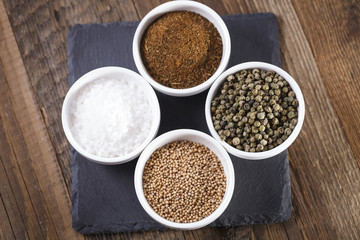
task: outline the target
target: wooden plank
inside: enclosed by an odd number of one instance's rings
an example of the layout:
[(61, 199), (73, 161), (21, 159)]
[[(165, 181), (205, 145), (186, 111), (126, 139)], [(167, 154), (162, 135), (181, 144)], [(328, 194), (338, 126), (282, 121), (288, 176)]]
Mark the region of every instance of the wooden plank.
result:
[(317, 1), (304, 0), (300, 1), (293, 1), (294, 8), (303, 27), (304, 33), (309, 42), (311, 48), (328, 94), (335, 109), (359, 167), (360, 167), (360, 107), (358, 89), (360, 89), (360, 65), (360, 2), (355, 0), (348, 1), (324, 0)]
[(67, 33), (70, 27), (78, 23), (108, 22), (124, 20), (129, 21), (137, 19), (136, 11), (131, 1), (127, 0), (118, 1), (114, 0), (105, 2), (101, 1), (53, 1), (49, 2), (44, 0), (30, 1), (19, 1), (3, 0), (9, 17), (27, 72), (44, 120), (54, 149), (59, 163), (61, 172), (65, 180), (67, 191), (71, 193), (71, 174), (69, 150), (69, 146), (62, 129), (61, 120), (61, 108), (64, 97), (68, 89), (67, 78)]
[[(4, 198), (1, 196), (4, 194), (0, 194), (0, 219), (1, 223), (0, 228), (0, 239), (12, 238), (16, 238), (15, 233), (11, 224), (11, 222), (9, 218), (9, 215), (6, 208), (5, 207)], [(1, 186), (2, 188), (6, 186)], [(9, 196), (5, 196), (6, 198)], [(22, 236), (23, 238), (26, 236)], [(3, 191), (4, 190), (0, 191), (3, 192)]]
[(251, 12), (269, 11), (276, 14), (280, 23), (281, 48), (283, 68), (291, 74), (298, 82), (303, 92), (306, 102), (307, 111), (304, 126), (301, 133), (295, 143), (290, 148), (290, 155), (292, 190), (294, 210), (292, 216), (285, 226), (290, 235), (299, 238), (312, 239), (316, 237), (323, 239), (340, 239), (359, 238), (359, 231), (357, 226), (359, 222), (359, 213), (358, 209), (360, 196), (359, 184), (360, 172), (353, 155), (349, 144), (341, 128), (341, 124), (331, 103), (315, 60), (295, 11), (290, 1), (284, 1), (280, 4), (274, 1), (265, 1), (239, 1), (237, 5), (230, 1), (225, 1), (225, 5), (230, 12), (234, 13), (234, 9), (244, 8)]
[[(57, 161), (54, 153), (31, 86), (17, 45), (2, 1), (0, 1), (0, 66), (1, 70), (0, 85), (0, 110), (1, 124), (3, 133), (1, 139), (1, 158), (5, 173), (11, 185), (15, 200), (22, 219), (25, 223), (22, 229), (27, 231), (29, 238), (36, 239), (50, 238), (77, 239), (82, 236), (72, 231), (64, 231), (71, 228), (71, 221), (70, 200), (65, 188)], [(6, 206), (6, 209), (11, 209), (13, 203), (9, 201), (10, 206)], [(12, 227), (19, 223), (11, 222)], [(17, 218), (9, 217), (10, 221)], [(20, 187), (15, 190), (15, 186)]]
[[(9, 147), (6, 142), (6, 138), (3, 127), (1, 115), (0, 116), (0, 162), (1, 160), (0, 169), (0, 180), (1, 186), (0, 191), (1, 199), (1, 203), (3, 206), (3, 211), (0, 207), (1, 220), (2, 226), (6, 226), (6, 221), (11, 226), (2, 229), (2, 235), (9, 237), (11, 235), (18, 239), (22, 239), (29, 236), (29, 231), (32, 235), (33, 232), (26, 229), (26, 224), (24, 221), (26, 217), (24, 213), (26, 212), (23, 198), (21, 192), (19, 191), (20, 187), (16, 177), (14, 169), (18, 168), (12, 164), (9, 160), (10, 156)], [(0, 79), (5, 77), (4, 76), (1, 68), (0, 67)], [(1, 240), (6, 238), (0, 238)], [(1, 108), (0, 112), (2, 112)]]

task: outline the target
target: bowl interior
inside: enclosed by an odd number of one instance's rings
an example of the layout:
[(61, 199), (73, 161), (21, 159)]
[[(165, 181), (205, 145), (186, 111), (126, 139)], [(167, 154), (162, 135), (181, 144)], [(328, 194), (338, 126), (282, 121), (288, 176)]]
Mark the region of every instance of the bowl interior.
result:
[[(173, 96), (189, 96), (194, 95), (208, 89), (218, 76), (226, 69), (230, 56), (230, 51), (231, 47), (230, 36), (227, 28), (221, 17), (213, 10), (205, 5), (197, 2), (189, 1), (171, 1), (173, 2), (168, 2), (157, 7), (148, 13), (140, 23), (134, 35), (133, 48), (133, 55), (137, 68), (142, 76), (157, 90), (165, 94)], [(191, 11), (199, 14), (206, 18), (213, 23), (222, 38), (223, 50), (221, 61), (218, 68), (212, 76), (208, 80), (201, 84), (191, 88), (183, 89), (176, 89), (164, 86), (154, 80), (147, 71), (142, 61), (140, 47), (142, 36), (146, 29), (150, 25), (158, 18), (168, 12), (183, 11)]]
[[(250, 160), (261, 160), (269, 158), (278, 154), (285, 150), (294, 142), (300, 131), (304, 120), (305, 112), (305, 104), (304, 100), (303, 95), (300, 88), (294, 79), (286, 72), (282, 69), (274, 65), (268, 63), (260, 62), (246, 62), (232, 67), (221, 74), (211, 87), (207, 96), (205, 107), (205, 111), (206, 121), (210, 132), (212, 136), (222, 144), (228, 152), (238, 157)], [(290, 135), (283, 143), (273, 149), (262, 152), (246, 152), (235, 148), (231, 146), (224, 141), (221, 141), (220, 137), (214, 127), (211, 117), (211, 113), (210, 109), (212, 99), (214, 98), (218, 91), (221, 85), (228, 75), (233, 74), (242, 70), (247, 69), (252, 69), (257, 68), (265, 70), (273, 70), (285, 79), (289, 84), (296, 95), (297, 100), (299, 101), (298, 112), (298, 122), (292, 133)]]
[[(135, 176), (134, 180), (136, 193), (141, 204), (145, 210), (150, 216), (163, 225), (171, 228), (178, 229), (187, 230), (200, 228), (207, 225), (212, 222), (221, 215), (221, 213), (225, 210), (231, 199), (233, 193), (235, 181), (234, 169), (230, 158), (228, 154), (220, 144), (214, 139), (208, 135), (199, 131), (186, 129), (181, 129), (168, 132), (156, 138), (148, 145), (140, 156), (135, 171)], [(144, 168), (147, 161), (155, 150), (167, 144), (168, 143), (182, 140), (186, 140), (199, 143), (204, 145), (217, 155), (221, 162), (226, 176), (226, 188), (223, 200), (217, 209), (207, 217), (200, 220), (200, 221), (189, 223), (178, 223), (170, 221), (162, 217), (154, 211), (145, 198), (142, 186), (142, 177)]]
[[(118, 164), (127, 162), (136, 158), (150, 141), (156, 136), (160, 123), (160, 109), (157, 97), (153, 89), (140, 75), (128, 69), (117, 67), (102, 67), (89, 72), (84, 75), (75, 82), (69, 90), (64, 101), (62, 111), (62, 124), (66, 136), (71, 145), (84, 157), (92, 161), (103, 164)], [(111, 78), (118, 79), (123, 78), (134, 81), (137, 81), (138, 86), (142, 88), (148, 97), (153, 114), (150, 132), (144, 142), (137, 148), (133, 151), (125, 155), (113, 158), (99, 157), (101, 156), (94, 155), (86, 151), (76, 140), (73, 135), (71, 128), (72, 124), (71, 114), (71, 104), (81, 91), (85, 87), (93, 82), (103, 78)]]

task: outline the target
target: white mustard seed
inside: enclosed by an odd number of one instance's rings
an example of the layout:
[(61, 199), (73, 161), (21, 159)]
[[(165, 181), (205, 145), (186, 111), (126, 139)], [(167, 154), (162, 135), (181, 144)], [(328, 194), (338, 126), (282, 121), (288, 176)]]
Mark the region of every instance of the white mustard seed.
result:
[(161, 216), (171, 221), (175, 222), (186, 223), (198, 221), (210, 215), (220, 204), (224, 196), (226, 187), (226, 178), (222, 164), (216, 155), (204, 145), (198, 143), (187, 141), (179, 141), (170, 143), (158, 149), (154, 152), (146, 163), (143, 175), (143, 188), (145, 197), (152, 208)]

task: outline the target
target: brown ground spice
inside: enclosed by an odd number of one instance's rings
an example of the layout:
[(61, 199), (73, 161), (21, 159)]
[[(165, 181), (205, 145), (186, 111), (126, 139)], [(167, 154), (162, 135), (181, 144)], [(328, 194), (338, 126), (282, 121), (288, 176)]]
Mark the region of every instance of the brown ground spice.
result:
[(210, 149), (203, 145), (198, 143), (187, 141), (179, 141), (170, 143), (158, 149), (154, 152), (146, 163), (143, 175), (143, 188), (145, 197), (152, 208), (161, 216), (171, 221), (185, 223), (198, 221), (206, 217), (216, 210), (222, 201), (226, 188), (226, 176), (222, 165), (219, 159)]
[(144, 33), (141, 43), (141, 53), (143, 62), (148, 72), (156, 81), (165, 86), (179, 89), (190, 88), (201, 84), (214, 74), (220, 63), (222, 55), (222, 40), (220, 35), (214, 25), (205, 18), (196, 13), (188, 11), (180, 11), (165, 14), (152, 23)]

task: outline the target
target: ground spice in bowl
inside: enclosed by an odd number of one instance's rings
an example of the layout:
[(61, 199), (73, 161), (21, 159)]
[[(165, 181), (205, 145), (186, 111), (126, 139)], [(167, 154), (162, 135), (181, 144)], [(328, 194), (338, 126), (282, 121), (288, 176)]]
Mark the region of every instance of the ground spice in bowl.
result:
[(146, 163), (143, 174), (143, 187), (144, 195), (150, 206), (162, 217), (174, 222), (185, 223), (196, 222), (208, 216), (218, 208), (224, 196), (226, 188), (226, 176), (222, 164), (216, 155), (204, 145), (195, 142), (185, 141), (176, 141), (159, 148), (154, 152)]
[(215, 26), (205, 18), (196, 13), (188, 11), (180, 11), (176, 12), (171, 12), (164, 15), (159, 18), (149, 26), (143, 35), (140, 48), (142, 60), (146, 69), (153, 79), (163, 85), (171, 88), (184, 89), (194, 87), (204, 82), (214, 74), (220, 63), (222, 56), (222, 40), (220, 35)]

